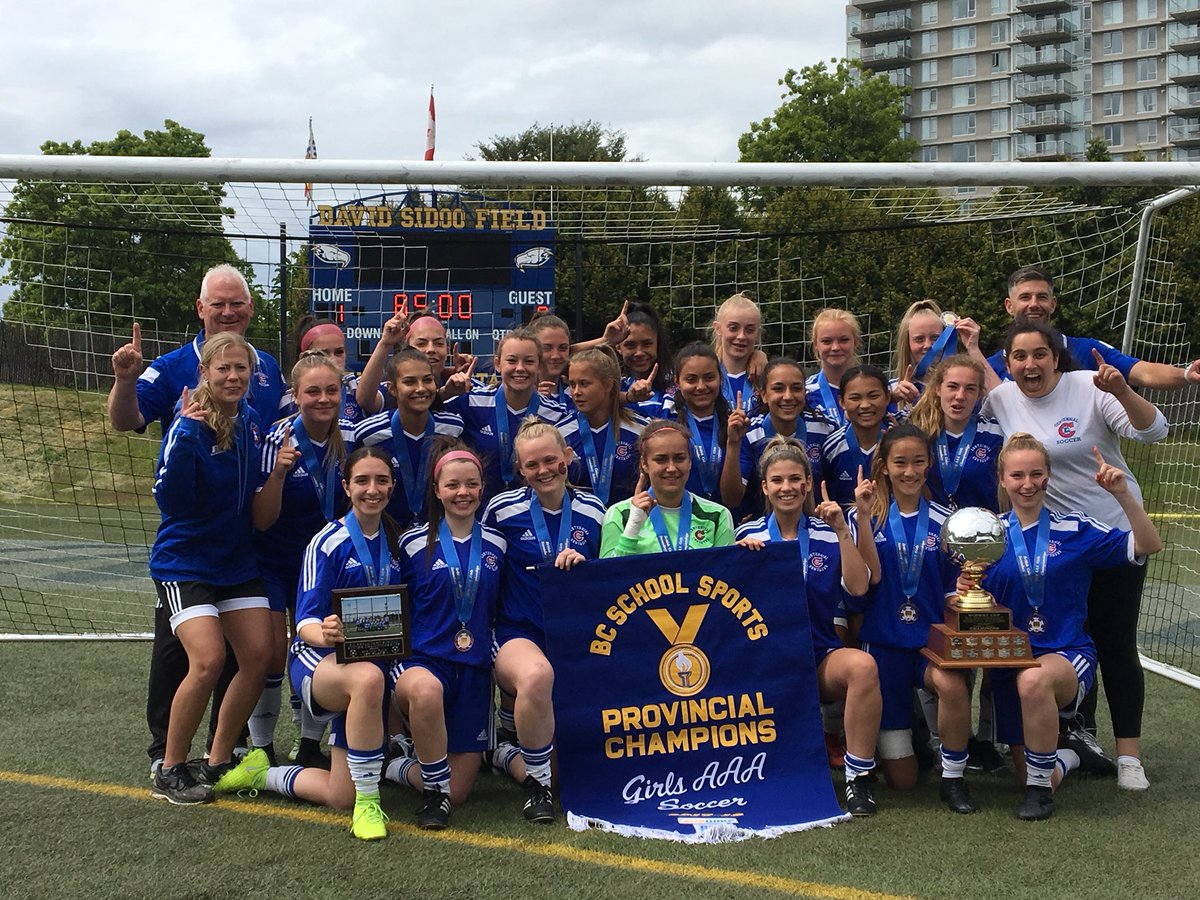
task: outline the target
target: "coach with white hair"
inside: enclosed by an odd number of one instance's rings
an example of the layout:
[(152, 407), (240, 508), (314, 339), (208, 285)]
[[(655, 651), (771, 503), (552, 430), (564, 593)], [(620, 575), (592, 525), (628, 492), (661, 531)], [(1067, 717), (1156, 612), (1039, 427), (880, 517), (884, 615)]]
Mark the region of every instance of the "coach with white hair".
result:
[[(143, 372), (140, 325), (134, 322), (132, 340), (118, 349), (111, 357), (115, 381), (108, 398), (108, 415), (114, 430), (143, 432), (150, 421), (159, 420), (164, 435), (172, 422), (183, 390), (195, 388), (199, 380), (199, 363), (202, 346), (207, 336), (231, 331), (243, 336), (254, 314), (253, 299), (243, 273), (229, 263), (211, 267), (204, 275), (195, 308), (203, 327), (193, 341), (156, 359)], [(156, 605), (154, 641), (148, 682), (147, 721), (152, 738), (147, 751), (154, 769), (163, 757), (170, 709), (176, 690), (188, 671), (188, 658), (181, 644), (171, 631), (168, 611)], [(278, 363), (271, 355), (255, 348), (257, 359), (246, 398), (264, 424), (276, 421), (286, 386)], [(218, 700), (236, 669), (232, 654), (226, 655), (229, 662), (217, 688)]]

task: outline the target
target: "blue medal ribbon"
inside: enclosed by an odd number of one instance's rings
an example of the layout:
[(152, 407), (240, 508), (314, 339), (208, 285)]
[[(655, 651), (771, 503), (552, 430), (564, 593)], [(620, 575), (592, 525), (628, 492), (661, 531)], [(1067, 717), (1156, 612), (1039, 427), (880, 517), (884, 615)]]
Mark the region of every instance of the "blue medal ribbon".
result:
[(910, 601), (915, 596), (925, 553), (929, 516), (929, 503), (921, 498), (911, 549), (905, 532), (902, 517), (894, 500), (891, 504), (888, 511), (888, 522), (892, 540), (895, 546), (903, 593)]
[[(688, 550), (691, 527), (692, 502), (690, 493), (685, 490), (682, 495), (676, 540), (673, 547), (665, 518), (657, 501), (650, 511), (649, 518), (663, 552), (669, 552), (673, 550)], [(654, 497), (653, 489), (649, 489), (649, 494)]]
[[(317, 455), (314, 445), (308, 435), (300, 415), (296, 415), (292, 422), (292, 433), (300, 452), (310, 480), (326, 521), (331, 523), (334, 519), (334, 505), (339, 475), (336, 466), (323, 466)], [(324, 480), (318, 475), (324, 468)], [(339, 427), (335, 420), (331, 428)]]
[(977, 420), (972, 416), (964, 429), (955, 452), (952, 457), (949, 451), (948, 437), (945, 428), (939, 432), (934, 442), (938, 467), (942, 485), (948, 497), (953, 497), (958, 489), (969, 452), (977, 432)]
[(571, 498), (569, 492), (564, 491), (557, 538), (552, 544), (543, 508), (537, 495), (531, 490), (530, 513), (543, 561), (552, 562), (562, 550), (569, 545), (572, 522)]
[(616, 434), (619, 426), (615, 419), (609, 421), (602, 462), (597, 456), (594, 436), (587, 418), (584, 414), (576, 412), (576, 417), (581, 440), (582, 449), (591, 484), (592, 491), (607, 507), (609, 498), (615, 458)]
[(1009, 526), (1009, 542), (1013, 550), (1029, 602), (1036, 614), (1044, 602), (1045, 587), (1049, 550), (1050, 514), (1044, 507), (1040, 514), (1036, 533), (1034, 555), (1030, 557), (1027, 540), (1019, 520), (1014, 511)]
[[(495, 398), (496, 435), (500, 448), (500, 460), (501, 478), (506, 485), (512, 483), (515, 477), (513, 469), (513, 456), (512, 441), (508, 413), (508, 408), (503, 386), (496, 389)], [(536, 415), (540, 404), (540, 396), (535, 390), (525, 410), (521, 411), (519, 415)]]
[[(856, 466), (861, 465), (864, 471), (864, 476), (869, 476), (870, 468), (870, 461), (866, 452), (862, 451), (854, 427), (851, 423), (845, 427), (845, 439), (851, 454), (852, 463), (849, 472), (854, 473)], [(884, 433), (881, 425), (880, 436)], [(876, 446), (879, 444), (877, 439)], [(870, 453), (873, 454), (873, 448)]]
[(439, 540), (441, 551), (452, 583), (456, 612), (464, 631), (472, 614), (480, 580), (482, 565), (482, 527), (477, 521), (473, 524), (467, 569), (463, 569), (448, 522), (443, 518), (439, 530)]
[(427, 414), (427, 421), (424, 434), (418, 450), (419, 464), (414, 474), (408, 446), (408, 442), (401, 424), (398, 411), (391, 416), (391, 429), (395, 454), (404, 488), (409, 512), (416, 518), (420, 517), (424, 508), (430, 446), (429, 441), (435, 433), (435, 424), (432, 414)]
[[(958, 350), (957, 329), (952, 325), (947, 325), (932, 346), (915, 366), (914, 371), (914, 377), (919, 379), (929, 370), (932, 365), (947, 355), (952, 355)], [(949, 349), (950, 340), (953, 340), (953, 350)]]
[(719, 497), (719, 474), (723, 454), (719, 444), (719, 427), (715, 415), (711, 418), (712, 430), (710, 445), (707, 452), (699, 428), (699, 423), (694, 415), (689, 413), (687, 417), (692, 451), (704, 491), (710, 498)]
[[(802, 515), (797, 528), (797, 536), (802, 562), (802, 573), (805, 580), (807, 580), (808, 563), (810, 548), (810, 537), (807, 527), (806, 516)], [(785, 542), (773, 512), (767, 519), (767, 529), (772, 542)]]
[(847, 421), (844, 411), (834, 394), (831, 386), (823, 371), (817, 374), (817, 384), (821, 395), (823, 408), (825, 416), (840, 426), (846, 425)]
[(352, 510), (343, 519), (344, 525), (351, 539), (356, 555), (364, 570), (368, 584), (372, 586), (388, 585), (391, 563), (391, 555), (385, 534), (379, 533), (379, 551), (378, 558), (372, 555), (366, 538)]

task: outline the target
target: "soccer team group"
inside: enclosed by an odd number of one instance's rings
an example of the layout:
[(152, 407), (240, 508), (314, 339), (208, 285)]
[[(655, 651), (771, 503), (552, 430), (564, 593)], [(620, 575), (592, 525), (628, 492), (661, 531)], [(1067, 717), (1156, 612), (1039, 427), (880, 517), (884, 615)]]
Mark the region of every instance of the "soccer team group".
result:
[[(958, 814), (977, 810), (965, 780), (970, 748), (999, 759), (991, 740), (1010, 747), (1022, 794), (1016, 813), (1025, 820), (1051, 816), (1054, 789), (1071, 769), (1116, 777), (1121, 789), (1148, 788), (1139, 747), (1144, 691), (1135, 638), (1146, 556), (1162, 548), (1118, 439), (1161, 440), (1168, 423), (1138, 388), (1178, 389), (1200, 380), (1200, 359), (1183, 369), (1130, 358), (1101, 341), (1061, 335), (1049, 325), (1056, 303), (1049, 275), (1032, 267), (1012, 274), (1004, 304), (1014, 320), (995, 356), (984, 358), (978, 325), (924, 300), (912, 304), (897, 327), (893, 375), (859, 361), (861, 328), (849, 310), (822, 309), (811, 326), (816, 373), (759, 350), (760, 310), (739, 293), (716, 309), (710, 343), (692, 342), (673, 355), (654, 309), (627, 303), (598, 339), (573, 344), (566, 323), (548, 314), (506, 334), (495, 349), (496, 384), (475, 377), (475, 358), (453, 352), (436, 317), (391, 318), (361, 374), (345, 372), (346, 337), (334, 322), (307, 317), (300, 325), (295, 366), (286, 382), (275, 360), (245, 342), (254, 303), (241, 272), (225, 264), (206, 273), (196, 305), (203, 328), (193, 342), (144, 365), (139, 330), (114, 355), (108, 414), (116, 430), (141, 430), (159, 420), (164, 435), (152, 490), (163, 517), (149, 560), (158, 599), (147, 708), (154, 796), (181, 805), (265, 790), (352, 812), (351, 832), (364, 840), (387, 835), (379, 783), (390, 780), (421, 792), (418, 825), (443, 829), (486, 763), (525, 787), (524, 818), (545, 823), (555, 820), (553, 678), (543, 631), (542, 598), (536, 567), (574, 568), (590, 559), (740, 544), (749, 555), (771, 540), (796, 542), (798, 582), (807, 601), (831, 763), (844, 767), (847, 812), (873, 815), (876, 766), (893, 789), (911, 789), (919, 778), (913, 724), (929, 726), (940, 767), (940, 799)], [(1009, 542), (983, 583), (1029, 635), (1037, 668), (993, 669), (980, 682), (980, 726), (971, 728), (975, 677), (928, 664), (920, 651), (962, 576), (939, 537), (952, 508), (977, 505), (1000, 513)], [(333, 591), (404, 583), (411, 597), (411, 657), (339, 663), (333, 650), (346, 636), (333, 607)], [(1116, 746), (1115, 764), (1099, 747), (1094, 720), (1097, 669), (1103, 675)], [(287, 681), (296, 737), (290, 756), (272, 745)], [(212, 698), (206, 758), (189, 766), (187, 757)]]

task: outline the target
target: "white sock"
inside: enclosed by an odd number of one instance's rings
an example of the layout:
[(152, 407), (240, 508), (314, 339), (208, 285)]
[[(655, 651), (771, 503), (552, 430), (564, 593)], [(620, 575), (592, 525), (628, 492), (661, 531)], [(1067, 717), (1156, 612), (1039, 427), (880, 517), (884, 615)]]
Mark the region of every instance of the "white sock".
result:
[(265, 747), (272, 743), (276, 725), (279, 717), (283, 677), (283, 673), (269, 675), (255, 708), (247, 723), (252, 743), (254, 747)]

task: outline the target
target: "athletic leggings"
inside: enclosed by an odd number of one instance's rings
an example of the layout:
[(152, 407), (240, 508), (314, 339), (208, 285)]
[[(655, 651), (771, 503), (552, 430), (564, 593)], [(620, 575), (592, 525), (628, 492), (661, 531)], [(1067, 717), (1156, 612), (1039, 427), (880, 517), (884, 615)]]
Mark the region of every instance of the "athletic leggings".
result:
[[(1087, 630), (1095, 642), (1100, 671), (1112, 720), (1114, 738), (1140, 738), (1144, 701), (1144, 677), (1137, 648), (1137, 629), (1143, 586), (1146, 575), (1146, 565), (1128, 564), (1094, 572), (1088, 598)], [(1094, 697), (1091, 702), (1094, 726)]]

